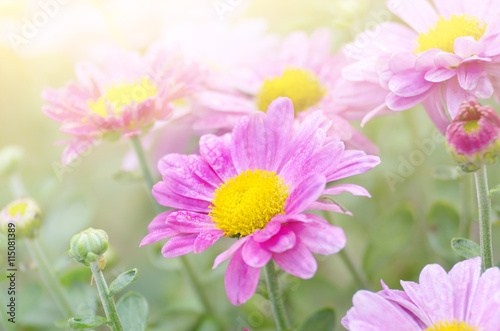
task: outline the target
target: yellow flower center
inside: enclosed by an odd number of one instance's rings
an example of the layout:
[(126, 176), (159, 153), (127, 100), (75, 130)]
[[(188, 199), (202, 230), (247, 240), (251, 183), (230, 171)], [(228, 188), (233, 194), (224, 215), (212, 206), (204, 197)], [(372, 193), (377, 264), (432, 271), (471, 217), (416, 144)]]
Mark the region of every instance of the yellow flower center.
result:
[(8, 208), (8, 212), (11, 218), (12, 217), (13, 217), (19, 213), (22, 217), (25, 213), (28, 205), (26, 202), (20, 202), (13, 205)]
[(251, 234), (259, 229), (263, 229), (266, 225), (275, 215), (284, 214), (284, 204), (289, 195), (288, 191), (288, 186), (284, 184), (283, 179), (274, 172), (254, 169), (256, 170), (248, 170), (235, 177), (225, 181), (215, 192), (209, 215), (213, 222), (217, 223), (216, 228), (223, 230), (225, 236), (245, 236)]
[(257, 106), (259, 110), (266, 112), (268, 107), (272, 101), (279, 97), (287, 97), (291, 99), (294, 106), (295, 114), (317, 104), (323, 97), (326, 93), (326, 89), (321, 85), (317, 76), (313, 73), (307, 70), (299, 69), (287, 69), (281, 77), (265, 80), (257, 94), (256, 99)]
[(97, 101), (91, 100), (88, 101), (88, 105), (91, 110), (102, 117), (107, 117), (106, 102), (110, 102), (113, 104), (115, 113), (119, 116), (121, 107), (132, 103), (132, 101), (136, 103), (144, 101), (148, 98), (155, 95), (157, 91), (156, 87), (146, 78), (143, 78), (139, 84), (129, 84), (118, 86), (113, 86), (107, 91), (105, 95), (101, 96)]
[(431, 327), (428, 328), (422, 331), (478, 331), (478, 328), (470, 325), (464, 322), (460, 322), (455, 320), (450, 323), (447, 321), (443, 321), (436, 323)]
[(428, 33), (421, 33), (417, 39), (417, 46), (415, 53), (423, 52), (430, 49), (437, 48), (450, 53), (454, 53), (454, 42), (456, 38), (470, 36), (477, 40), (478, 40), (483, 36), (487, 26), (488, 25), (474, 16), (466, 15), (457, 16), (453, 14), (450, 19), (446, 20), (441, 16), (439, 21), (437, 21), (434, 27), (430, 28)]

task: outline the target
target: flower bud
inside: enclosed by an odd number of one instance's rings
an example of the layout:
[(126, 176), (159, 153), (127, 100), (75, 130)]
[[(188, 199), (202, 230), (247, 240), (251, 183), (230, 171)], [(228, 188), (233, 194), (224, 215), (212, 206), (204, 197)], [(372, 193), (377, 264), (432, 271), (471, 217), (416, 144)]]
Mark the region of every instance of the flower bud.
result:
[(98, 262), (102, 266), (101, 269), (105, 266), (105, 259), (103, 255), (106, 251), (108, 247), (108, 234), (103, 230), (90, 228), (75, 235), (71, 238), (69, 254), (72, 257), (78, 262), (83, 264), (89, 266), (91, 262)]
[(15, 172), (19, 166), (23, 157), (24, 153), (21, 147), (15, 146), (8, 146), (0, 150), (0, 176), (8, 176)]
[(4, 207), (0, 213), (0, 231), (6, 234), (11, 233), (15, 233), (17, 236), (22, 237), (34, 238), (37, 234), (41, 224), (41, 217), (42, 213), (40, 207), (33, 199), (27, 198), (21, 198), (16, 200), (15, 200), (5, 207)]
[(499, 143), (500, 119), (494, 109), (489, 106), (483, 106), (475, 101), (471, 100), (461, 104), (458, 114), (447, 129), (446, 136), (446, 145), (452, 159), (461, 165), (463, 170), (467, 172), (472, 172), (477, 170), (483, 165), (493, 164), (497, 162), (500, 150)]

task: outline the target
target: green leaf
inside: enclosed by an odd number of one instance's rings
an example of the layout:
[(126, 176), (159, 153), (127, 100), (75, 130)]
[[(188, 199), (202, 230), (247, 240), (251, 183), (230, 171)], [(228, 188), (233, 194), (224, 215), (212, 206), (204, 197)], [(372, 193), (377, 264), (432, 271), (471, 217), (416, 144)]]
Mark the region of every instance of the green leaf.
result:
[(451, 246), (453, 249), (458, 255), (467, 259), (476, 257), (481, 255), (479, 245), (473, 241), (463, 238), (453, 238), (451, 241)]
[(81, 317), (74, 317), (69, 319), (68, 322), (69, 326), (73, 329), (87, 329), (96, 327), (104, 325), (107, 323), (107, 319), (101, 316), (85, 316)]
[(120, 320), (125, 331), (142, 331), (146, 329), (149, 310), (147, 301), (144, 297), (137, 293), (130, 292), (125, 295), (121, 297), (117, 304), (117, 310)]
[(302, 325), (299, 331), (308, 331), (312, 330), (317, 331), (330, 331), (334, 329), (335, 323), (335, 315), (333, 310), (329, 308), (324, 309), (320, 310), (307, 319)]
[(114, 295), (136, 280), (139, 276), (139, 272), (138, 269), (134, 268), (119, 275), (110, 285), (109, 290), (110, 290), (109, 297), (113, 296)]
[(492, 198), (499, 193), (500, 193), (500, 185), (498, 185), (494, 187), (489, 190), (489, 198)]
[(452, 259), (456, 258), (450, 246), (450, 240), (458, 234), (459, 228), (459, 214), (452, 205), (444, 201), (438, 201), (432, 205), (427, 216), (427, 221), (428, 229), (427, 233), (431, 246), (437, 253), (443, 257)]

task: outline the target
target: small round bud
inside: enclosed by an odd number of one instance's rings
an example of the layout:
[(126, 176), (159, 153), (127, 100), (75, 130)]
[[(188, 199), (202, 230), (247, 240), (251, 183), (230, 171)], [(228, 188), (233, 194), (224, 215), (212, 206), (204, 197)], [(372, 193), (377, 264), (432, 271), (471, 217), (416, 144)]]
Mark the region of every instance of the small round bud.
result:
[(99, 262), (102, 267), (104, 267), (105, 261), (103, 255), (106, 251), (108, 247), (108, 234), (103, 230), (90, 228), (75, 235), (71, 238), (69, 254), (72, 257), (78, 262), (83, 264), (89, 266), (91, 262)]
[(4, 207), (0, 213), (0, 231), (6, 234), (13, 233), (20, 237), (34, 238), (37, 234), (41, 224), (41, 219), (42, 213), (40, 207), (33, 199), (27, 198), (21, 198), (16, 200), (15, 200), (5, 207)]
[(8, 146), (0, 150), (0, 176), (8, 176), (15, 172), (18, 168), (21, 162), (24, 155), (23, 149), (17, 146)]
[(483, 106), (475, 101), (462, 102), (457, 116), (447, 128), (446, 137), (446, 146), (453, 160), (460, 164), (463, 170), (467, 172), (472, 172), (477, 170), (483, 165), (495, 164), (498, 160), (500, 152), (499, 140), (500, 124), (500, 119), (494, 109), (489, 106)]

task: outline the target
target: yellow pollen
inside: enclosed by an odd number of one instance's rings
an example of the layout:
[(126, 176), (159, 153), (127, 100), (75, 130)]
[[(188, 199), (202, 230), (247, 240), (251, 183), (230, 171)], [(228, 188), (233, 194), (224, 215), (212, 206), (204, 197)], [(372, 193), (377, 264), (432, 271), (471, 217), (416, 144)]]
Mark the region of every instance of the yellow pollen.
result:
[(296, 114), (310, 107), (315, 105), (323, 98), (326, 93), (326, 89), (321, 85), (317, 76), (313, 73), (307, 70), (299, 69), (287, 69), (281, 77), (274, 78), (265, 80), (256, 96), (256, 101), (258, 109), (265, 112), (272, 101), (279, 97), (287, 97), (292, 100)]
[(8, 214), (9, 212), (10, 217), (14, 217), (15, 215), (19, 213), (22, 217), (25, 214), (26, 210), (28, 204), (25, 202), (22, 202), (15, 204), (8, 209)]
[(118, 86), (113, 86), (102, 96), (96, 101), (92, 100), (88, 100), (88, 105), (91, 110), (102, 117), (107, 117), (106, 102), (110, 102), (113, 104), (115, 113), (119, 115), (122, 106), (131, 104), (133, 102), (138, 103), (144, 101), (148, 98), (155, 95), (157, 91), (156, 87), (147, 79), (143, 78), (139, 84), (129, 84)]
[(470, 36), (477, 40), (478, 40), (483, 36), (487, 26), (488, 25), (474, 16), (466, 15), (457, 16), (453, 14), (450, 19), (446, 20), (441, 16), (439, 21), (436, 22), (435, 26), (430, 28), (428, 33), (421, 33), (417, 39), (417, 46), (415, 53), (423, 52), (430, 49), (437, 48), (450, 53), (454, 53), (454, 42), (456, 38)]
[(223, 230), (225, 236), (245, 236), (251, 234), (259, 229), (263, 229), (266, 225), (275, 215), (284, 214), (284, 204), (289, 195), (288, 190), (288, 186), (284, 184), (283, 179), (274, 172), (254, 169), (256, 170), (248, 170), (233, 178), (227, 180), (215, 191), (210, 214), (213, 222), (217, 223), (216, 228)]
[(436, 323), (431, 327), (428, 328), (422, 331), (478, 331), (479, 329), (464, 322), (460, 322), (455, 320), (451, 322), (451, 323), (447, 321), (443, 321)]

